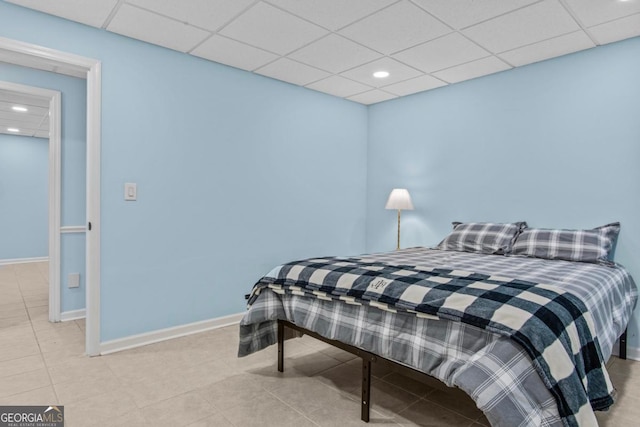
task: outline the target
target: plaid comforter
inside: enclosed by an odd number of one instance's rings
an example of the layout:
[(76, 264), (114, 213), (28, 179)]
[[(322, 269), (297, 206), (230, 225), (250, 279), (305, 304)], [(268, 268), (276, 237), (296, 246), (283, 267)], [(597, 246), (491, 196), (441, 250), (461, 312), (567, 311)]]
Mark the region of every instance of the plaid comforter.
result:
[[(327, 300), (341, 300), (348, 304), (342, 311), (348, 313), (360, 303), (368, 310), (373, 306), (393, 316), (414, 317), (416, 323), (429, 322), (429, 317), (462, 321), (456, 328), (465, 329), (464, 324), (484, 329), (485, 338), (492, 338), (488, 331), (513, 338), (529, 354), (534, 366), (557, 401), (557, 409), (566, 425), (593, 425), (595, 421), (591, 407), (602, 410), (611, 404), (612, 386), (602, 365), (602, 359), (589, 310), (582, 301), (563, 287), (519, 279), (513, 280), (500, 276), (431, 266), (419, 257), (442, 257), (444, 252), (416, 249), (391, 255), (374, 257), (313, 259), (285, 265), (272, 277), (265, 277), (254, 290), (250, 303), (254, 302), (265, 286), (287, 295), (287, 301), (292, 302), (298, 294), (306, 302), (310, 294), (320, 299), (315, 301), (321, 305)], [(485, 381), (464, 388), (493, 421), (489, 413), (495, 402), (481, 402), (486, 396), (486, 390), (493, 387)], [(476, 340), (488, 344), (483, 350), (505, 347), (498, 339)], [(401, 355), (380, 355), (414, 366), (421, 365)], [(414, 259), (413, 265), (398, 263), (398, 256), (408, 257), (409, 251)], [(431, 331), (451, 322), (431, 320)], [(605, 347), (609, 356), (612, 340), (606, 333)], [(520, 411), (523, 420), (533, 414), (524, 407)], [(509, 257), (484, 256), (486, 262)], [(265, 325), (264, 336), (270, 341), (269, 325)], [(459, 342), (462, 347), (473, 347), (473, 342)], [(241, 354), (252, 350), (241, 343)], [(421, 370), (434, 374), (427, 366), (417, 366)], [(597, 312), (596, 323), (602, 323), (602, 314)], [(475, 328), (467, 326), (464, 333), (468, 335)], [(446, 375), (435, 372), (435, 376), (445, 380)], [(523, 383), (528, 375), (512, 381)], [(486, 359), (481, 368), (489, 372)], [(478, 361), (467, 356), (470, 365)], [(492, 373), (502, 372), (499, 364)], [(502, 379), (492, 378), (493, 383), (500, 383)], [(547, 420), (555, 418), (547, 415), (541, 417)], [(514, 354), (511, 361), (522, 357)], [(463, 258), (473, 254), (458, 254)], [(281, 318), (291, 318), (290, 312)], [(484, 388), (484, 398), (478, 391)], [(528, 260), (520, 259), (525, 267)], [(269, 343), (258, 344), (258, 349)], [(512, 364), (511, 369), (521, 369)], [(591, 271), (584, 271), (588, 278)]]

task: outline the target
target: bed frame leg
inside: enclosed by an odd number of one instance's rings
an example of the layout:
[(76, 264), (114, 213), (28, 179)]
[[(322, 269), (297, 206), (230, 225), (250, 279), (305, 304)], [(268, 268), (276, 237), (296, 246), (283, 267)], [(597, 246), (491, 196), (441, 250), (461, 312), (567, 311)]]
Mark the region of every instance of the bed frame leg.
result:
[(362, 389), (361, 416), (361, 420), (365, 422), (369, 422), (370, 408), (370, 398), (371, 376), (371, 361), (367, 359), (363, 358), (362, 361)]
[(278, 329), (277, 336), (278, 342), (278, 371), (283, 373), (284, 369), (284, 332), (285, 324), (279, 319), (277, 325)]
[(619, 357), (622, 359), (627, 359), (627, 329), (625, 329), (625, 330), (620, 337), (619, 342)]

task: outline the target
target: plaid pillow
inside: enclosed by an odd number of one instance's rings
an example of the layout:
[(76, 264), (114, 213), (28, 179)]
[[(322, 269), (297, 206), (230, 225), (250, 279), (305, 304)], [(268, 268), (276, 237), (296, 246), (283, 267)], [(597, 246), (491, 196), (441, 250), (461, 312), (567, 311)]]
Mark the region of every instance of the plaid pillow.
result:
[(467, 223), (453, 222), (454, 231), (437, 245), (436, 249), (479, 253), (486, 254), (506, 254), (510, 252), (517, 236), (526, 225), (526, 222), (508, 223)]
[(513, 247), (512, 254), (538, 258), (563, 260), (612, 265), (612, 251), (620, 230), (620, 223), (616, 222), (589, 230), (534, 229), (526, 229), (518, 237)]

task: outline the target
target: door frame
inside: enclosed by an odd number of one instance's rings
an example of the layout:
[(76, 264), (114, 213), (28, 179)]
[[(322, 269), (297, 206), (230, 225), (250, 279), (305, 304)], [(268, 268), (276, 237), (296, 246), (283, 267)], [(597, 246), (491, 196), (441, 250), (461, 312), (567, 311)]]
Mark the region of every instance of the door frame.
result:
[[(3, 61), (11, 63), (73, 76), (83, 76), (87, 83), (87, 106), (86, 117), (87, 131), (86, 218), (87, 222), (86, 241), (86, 352), (90, 357), (100, 354), (100, 247), (100, 182), (101, 108), (101, 61), (11, 39), (0, 37), (0, 49)], [(59, 270), (57, 274), (59, 285)]]

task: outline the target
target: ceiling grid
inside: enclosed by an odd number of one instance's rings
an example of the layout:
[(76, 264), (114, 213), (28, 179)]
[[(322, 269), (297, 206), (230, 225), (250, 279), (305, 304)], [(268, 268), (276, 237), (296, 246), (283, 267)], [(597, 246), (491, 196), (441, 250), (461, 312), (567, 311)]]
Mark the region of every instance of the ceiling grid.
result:
[[(106, 0), (3, 0), (19, 5), (220, 63), (365, 104), (370, 104), (467, 80), (640, 35), (640, 0), (288, 0)], [(381, 79), (372, 78), (373, 71), (388, 71), (389, 77)]]

